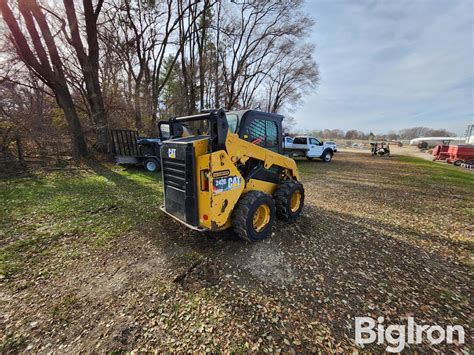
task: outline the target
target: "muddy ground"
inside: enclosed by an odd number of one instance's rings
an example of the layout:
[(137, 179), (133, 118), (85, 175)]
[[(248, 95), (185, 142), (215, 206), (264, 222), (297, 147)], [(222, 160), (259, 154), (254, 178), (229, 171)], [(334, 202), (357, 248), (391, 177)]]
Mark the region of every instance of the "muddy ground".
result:
[[(62, 234), (48, 245), (41, 245), (41, 259), (34, 245), (30, 251), (32, 263), (25, 261), (22, 268), (3, 278), (1, 285), (1, 313), (2, 351), (58, 352), (139, 350), (200, 351), (345, 351), (359, 349), (354, 342), (354, 320), (356, 316), (384, 317), (384, 324), (404, 324), (411, 315), (417, 324), (462, 325), (466, 331), (466, 344), (412, 345), (407, 349), (469, 351), (471, 345), (472, 303), (472, 252), (474, 196), (474, 179), (447, 168), (408, 159), (372, 158), (368, 154), (338, 153), (332, 163), (298, 160), (306, 193), (304, 213), (296, 224), (277, 223), (271, 237), (261, 243), (247, 244), (230, 232), (215, 234), (194, 232), (157, 212), (151, 220), (109, 239), (99, 246), (85, 243), (73, 232)], [(382, 351), (386, 344), (365, 347), (370, 351)], [(91, 213), (114, 214), (112, 206)], [(12, 242), (4, 233), (2, 245)], [(148, 207), (152, 212), (159, 207), (156, 203)], [(18, 218), (5, 223), (21, 223)]]

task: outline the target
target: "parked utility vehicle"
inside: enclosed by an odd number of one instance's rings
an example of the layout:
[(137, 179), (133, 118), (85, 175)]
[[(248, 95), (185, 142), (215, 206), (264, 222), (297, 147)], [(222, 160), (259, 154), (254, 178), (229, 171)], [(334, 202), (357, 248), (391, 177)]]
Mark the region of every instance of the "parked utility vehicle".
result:
[[(161, 148), (164, 200), (163, 211), (187, 226), (198, 231), (219, 231), (232, 227), (241, 238), (248, 241), (258, 241), (270, 235), (276, 217), (288, 222), (294, 222), (300, 215), (304, 205), (304, 190), (295, 161), (282, 154), (282, 115), (254, 110), (233, 111), (227, 112), (221, 109), (190, 116), (172, 118), (167, 121), (159, 121), (160, 138), (164, 139)], [(163, 135), (166, 126), (168, 133), (166, 139)]]
[(325, 162), (330, 162), (332, 158), (335, 151), (335, 144), (330, 144), (320, 141), (314, 137), (308, 136), (298, 136), (294, 137), (286, 136), (284, 139), (284, 150), (285, 154), (291, 157), (297, 156), (301, 156), (305, 157), (309, 160), (312, 160), (314, 158), (321, 158)]
[(138, 131), (134, 130), (124, 130), (114, 129), (110, 131), (110, 151), (115, 157), (116, 163), (120, 165), (143, 165), (148, 172), (156, 172), (161, 169), (160, 154), (160, 148), (162, 141), (160, 138), (140, 137)]

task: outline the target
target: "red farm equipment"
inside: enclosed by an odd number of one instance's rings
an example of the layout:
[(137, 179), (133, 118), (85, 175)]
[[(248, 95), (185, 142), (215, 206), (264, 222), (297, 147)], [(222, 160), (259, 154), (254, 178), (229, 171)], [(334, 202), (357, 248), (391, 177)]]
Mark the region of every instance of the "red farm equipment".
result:
[(447, 159), (447, 162), (459, 166), (464, 162), (474, 160), (474, 145), (452, 145), (454, 146), (449, 146), (449, 148), (447, 152), (449, 155)]
[(446, 160), (449, 158), (449, 154), (448, 151), (450, 147), (449, 144), (439, 144), (433, 149), (432, 154), (434, 158), (432, 159), (435, 160)]

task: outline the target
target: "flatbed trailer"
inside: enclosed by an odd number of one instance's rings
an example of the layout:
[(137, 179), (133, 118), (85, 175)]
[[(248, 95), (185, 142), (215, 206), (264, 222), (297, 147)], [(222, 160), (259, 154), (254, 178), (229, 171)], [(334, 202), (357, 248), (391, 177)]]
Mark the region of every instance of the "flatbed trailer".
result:
[(143, 165), (147, 171), (154, 172), (161, 170), (160, 152), (161, 140), (158, 138), (154, 138), (140, 137), (137, 130), (129, 130), (115, 129), (110, 131), (111, 152), (115, 158), (116, 164), (121, 165)]

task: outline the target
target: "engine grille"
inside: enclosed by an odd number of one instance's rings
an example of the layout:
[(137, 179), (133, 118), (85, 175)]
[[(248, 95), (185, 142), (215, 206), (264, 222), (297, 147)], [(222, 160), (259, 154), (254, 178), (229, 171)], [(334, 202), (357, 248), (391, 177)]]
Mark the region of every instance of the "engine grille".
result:
[(186, 185), (186, 165), (184, 160), (172, 159), (167, 158), (163, 158), (163, 174), (165, 186), (166, 185), (172, 186), (185, 191)]
[(165, 211), (188, 224), (194, 226), (198, 226), (196, 182), (195, 161), (194, 140), (203, 138), (193, 137), (186, 137), (165, 141), (161, 147), (162, 171), (163, 176)]

